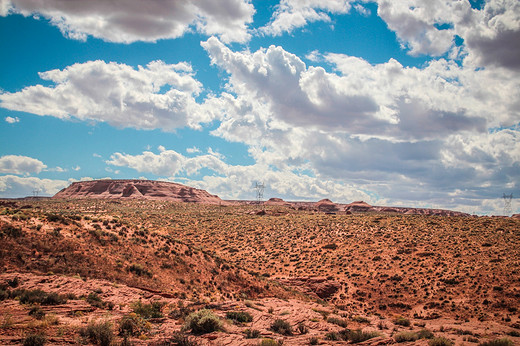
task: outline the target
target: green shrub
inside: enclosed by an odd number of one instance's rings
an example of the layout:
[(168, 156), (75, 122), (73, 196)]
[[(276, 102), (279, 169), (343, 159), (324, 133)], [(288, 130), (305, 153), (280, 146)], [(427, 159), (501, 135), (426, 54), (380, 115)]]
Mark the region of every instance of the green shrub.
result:
[(210, 333), (222, 329), (222, 324), (220, 320), (211, 310), (207, 309), (203, 309), (196, 312), (190, 314), (187, 318), (185, 324), (183, 328), (185, 330), (191, 330), (191, 332), (195, 334), (199, 334)]
[(270, 330), (283, 335), (293, 335), (293, 331), (291, 325), (286, 321), (281, 319), (277, 319), (270, 325)]
[(114, 335), (112, 325), (109, 321), (103, 321), (99, 322), (90, 322), (87, 327), (80, 329), (80, 335), (89, 340), (91, 343), (102, 346), (110, 346), (114, 339)]
[(155, 318), (163, 318), (162, 310), (163, 306), (164, 308), (165, 303), (159, 301), (155, 301), (150, 304), (143, 304), (140, 300), (135, 302), (131, 306), (133, 311), (137, 314), (146, 319)]
[(403, 331), (395, 335), (394, 336), (395, 341), (399, 343), (404, 342), (415, 341), (419, 339), (418, 334), (414, 332), (407, 331)]
[(131, 314), (124, 315), (119, 322), (119, 326), (118, 330), (120, 336), (138, 336), (148, 332), (150, 328), (146, 322), (143, 318), (134, 313), (129, 313)]
[(411, 324), (409, 320), (404, 317), (400, 316), (398, 316), (394, 321), (395, 324), (398, 325), (404, 326), (408, 327)]
[(247, 312), (237, 311), (228, 311), (226, 314), (226, 318), (233, 320), (237, 322), (245, 323), (254, 321), (252, 315)]
[(23, 289), (21, 290), (16, 290), (12, 292), (12, 297), (19, 297), (20, 304), (30, 304), (53, 305), (57, 305), (66, 303), (67, 299), (65, 297), (53, 292), (49, 293), (45, 292), (41, 289), (27, 290)]
[(29, 312), (28, 315), (33, 317), (38, 320), (42, 320), (45, 316), (45, 312), (38, 306), (34, 306), (36, 307), (32, 307)]
[(264, 340), (263, 338), (259, 344), (259, 346), (278, 346), (281, 344), (277, 341), (272, 339), (266, 338)]
[(139, 276), (146, 276), (150, 278), (152, 278), (153, 274), (145, 268), (139, 264), (132, 264), (126, 269), (130, 272), (132, 272)]
[(347, 340), (352, 342), (353, 343), (357, 343), (365, 341), (370, 339), (376, 337), (380, 336), (380, 334), (376, 332), (366, 332), (359, 329), (355, 330), (349, 330), (347, 329), (341, 332), (344, 340)]
[(419, 339), (432, 339), (434, 336), (433, 332), (430, 332), (432, 331), (425, 329), (423, 329), (418, 332), (417, 333)]
[(21, 228), (20, 227), (16, 227), (9, 224), (2, 226), (2, 228), (0, 230), (0, 239), (4, 235), (8, 237), (17, 238), (23, 236), (23, 232)]
[(248, 339), (259, 338), (260, 336), (260, 331), (255, 329), (246, 329), (245, 331), (244, 329), (245, 337)]
[(485, 342), (479, 343), (479, 346), (511, 346), (515, 344), (509, 339), (507, 338), (500, 338), (502, 339), (497, 339)]
[(449, 346), (453, 345), (453, 342), (450, 340), (444, 337), (437, 337), (432, 339), (428, 342), (428, 345), (431, 346)]
[(326, 340), (337, 341), (342, 339), (341, 335), (335, 332), (329, 332), (325, 334), (325, 336)]
[(334, 324), (335, 324), (341, 327), (346, 328), (348, 324), (346, 320), (339, 318), (333, 317), (329, 317), (327, 320), (327, 322)]
[(47, 342), (46, 337), (42, 334), (29, 334), (24, 338), (23, 343), (24, 346), (43, 346)]

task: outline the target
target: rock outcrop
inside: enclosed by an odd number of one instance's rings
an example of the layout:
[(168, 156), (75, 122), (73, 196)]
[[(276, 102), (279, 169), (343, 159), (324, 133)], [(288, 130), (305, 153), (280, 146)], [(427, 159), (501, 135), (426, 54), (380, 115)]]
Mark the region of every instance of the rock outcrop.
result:
[(132, 199), (165, 200), (179, 202), (204, 203), (207, 204), (220, 204), (224, 202), (217, 196), (209, 194), (207, 191), (190, 187), (177, 183), (147, 180), (96, 180), (92, 181), (75, 182), (68, 187), (58, 192), (53, 198), (70, 198), (74, 199), (85, 198), (108, 199), (119, 199), (117, 198)]
[(280, 279), (276, 279), (281, 283), (292, 287), (301, 291), (307, 294), (315, 295), (322, 299), (327, 299), (331, 297), (341, 288), (341, 284), (334, 280), (323, 277), (290, 277), (292, 278)]

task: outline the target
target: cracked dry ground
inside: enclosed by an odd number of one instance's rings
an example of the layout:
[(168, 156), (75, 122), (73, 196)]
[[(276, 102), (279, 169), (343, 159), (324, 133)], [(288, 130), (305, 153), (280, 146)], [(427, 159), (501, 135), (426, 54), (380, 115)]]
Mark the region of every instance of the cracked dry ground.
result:
[[(102, 343), (84, 331), (90, 326), (107, 322), (106, 328), (112, 335), (111, 344), (174, 344), (174, 339), (209, 345), (258, 345), (268, 339), (286, 345), (317, 344), (344, 344), (356, 341), (346, 330), (363, 332), (371, 337), (364, 344), (384, 344), (413, 339), (426, 330), (438, 338), (443, 337), (456, 343), (470, 345), (501, 338), (520, 344), (520, 221), (512, 218), (474, 217), (447, 217), (381, 214), (328, 215), (295, 210), (283, 207), (267, 207), (265, 215), (255, 215), (255, 206), (219, 206), (151, 201), (42, 200), (38, 201), (4, 201), (0, 206), (0, 344), (21, 344), (28, 336), (42, 334), (49, 344)], [(179, 333), (190, 314), (205, 308), (210, 309), (222, 326), (220, 330), (196, 335), (188, 329)], [(53, 305), (27, 300), (23, 294), (40, 288), (46, 294), (57, 293), (64, 299)], [(159, 318), (139, 314), (137, 301), (146, 306), (158, 301)], [(142, 327), (124, 338), (120, 330), (125, 317)], [(293, 332), (288, 336), (272, 327), (277, 319), (288, 322)], [(238, 322), (228, 316), (229, 311), (249, 313), (251, 322)], [(433, 339), (422, 338), (408, 343), (428, 345)]]

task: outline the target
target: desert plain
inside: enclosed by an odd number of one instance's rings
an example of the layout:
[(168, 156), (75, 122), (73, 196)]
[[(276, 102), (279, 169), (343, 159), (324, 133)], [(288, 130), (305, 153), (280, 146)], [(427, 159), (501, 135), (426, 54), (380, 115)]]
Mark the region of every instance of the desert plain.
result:
[(196, 203), (136, 198), (53, 198), (53, 199), (0, 200), (0, 345), (26, 344), (175, 345), (335, 345), (357, 343), (366, 345), (405, 344), (428, 345), (520, 345), (520, 220), (514, 217), (423, 215), (375, 211), (365, 212), (324, 212), (317, 209), (297, 207), (288, 203)]

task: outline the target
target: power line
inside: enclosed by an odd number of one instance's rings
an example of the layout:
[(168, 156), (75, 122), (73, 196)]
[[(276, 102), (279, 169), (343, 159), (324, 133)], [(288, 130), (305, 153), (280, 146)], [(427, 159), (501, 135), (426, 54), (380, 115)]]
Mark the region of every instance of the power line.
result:
[(512, 214), (512, 202), (513, 194), (506, 195), (504, 192), (503, 196), (504, 202), (504, 209), (503, 211), (504, 215), (508, 215)]
[(262, 183), (256, 182), (255, 186), (256, 192), (256, 199), (258, 204), (261, 204), (263, 198), (264, 188), (265, 190), (265, 185), (262, 181)]

